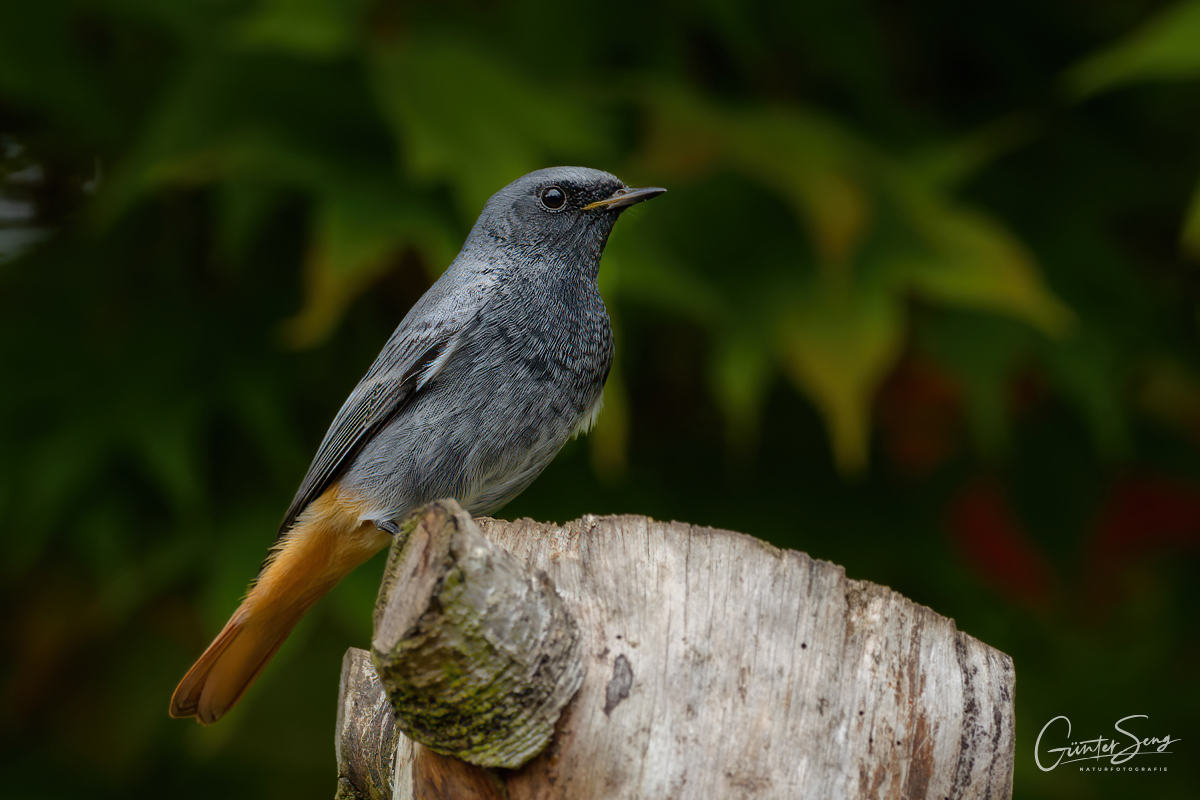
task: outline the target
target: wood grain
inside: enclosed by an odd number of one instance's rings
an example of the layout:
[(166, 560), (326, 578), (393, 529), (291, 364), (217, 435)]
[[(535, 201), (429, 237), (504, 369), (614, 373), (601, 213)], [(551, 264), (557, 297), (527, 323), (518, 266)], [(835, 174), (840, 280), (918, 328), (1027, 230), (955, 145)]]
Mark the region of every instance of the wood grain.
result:
[[(956, 630), (954, 622), (881, 586), (847, 579), (842, 568), (740, 534), (632, 516), (589, 517), (559, 526), (529, 521), (477, 520), (486, 537), (535, 571), (547, 572), (579, 626), (587, 677), (558, 720), (551, 745), (520, 770), (494, 770), (508, 799), (536, 798), (1009, 798), (1011, 793), (1014, 746), (1014, 670), (1011, 658)], [(420, 749), (401, 736), (396, 755), (395, 799), (426, 797), (413, 775)]]

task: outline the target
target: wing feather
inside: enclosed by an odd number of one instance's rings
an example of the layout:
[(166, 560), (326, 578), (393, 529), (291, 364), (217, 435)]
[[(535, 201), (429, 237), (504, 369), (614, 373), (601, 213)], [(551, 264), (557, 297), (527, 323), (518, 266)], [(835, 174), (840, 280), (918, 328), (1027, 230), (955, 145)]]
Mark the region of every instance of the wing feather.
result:
[(279, 528), (280, 537), (288, 530), (306, 507), (337, 479), (356, 453), (385, 425), (414, 399), (448, 360), (462, 326), (451, 324), (429, 326), (417, 332), (402, 323), (368, 373), (356, 387), (338, 413), (325, 436)]

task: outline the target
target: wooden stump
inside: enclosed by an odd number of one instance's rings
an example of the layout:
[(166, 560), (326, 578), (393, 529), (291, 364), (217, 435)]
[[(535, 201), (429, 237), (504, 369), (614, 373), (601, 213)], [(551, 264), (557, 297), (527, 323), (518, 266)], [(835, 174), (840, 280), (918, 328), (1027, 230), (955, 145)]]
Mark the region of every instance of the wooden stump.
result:
[[(476, 766), (398, 737), (390, 796), (397, 798), (821, 798), (1010, 798), (1014, 749), (1014, 668), (1009, 657), (956, 630), (953, 622), (881, 586), (846, 579), (842, 568), (793, 551), (782, 551), (742, 534), (633, 517), (588, 517), (560, 526), (528, 521), (471, 520), (455, 504), (443, 500), (421, 518), (426, 536), (439, 536), (428, 526), (482, 531), (495, 547), (512, 554), (531, 586), (555, 586), (565, 612), (575, 620), (586, 677), (557, 720), (548, 747), (518, 770)], [(344, 676), (339, 753), (340, 793), (361, 783), (346, 777), (356, 764), (382, 763), (383, 755), (351, 755), (360, 743), (387, 748), (387, 735), (363, 732), (382, 725), (376, 712), (354, 715), (353, 708), (377, 709), (384, 690), (359, 656), (348, 656)], [(408, 560), (409, 569), (427, 562), (435, 577), (397, 573), (402, 559), (392, 553), (378, 607), (412, 620), (424, 618), (423, 597), (439, 618), (453, 617), (435, 573), (453, 573), (452, 559)], [(391, 625), (388, 637), (425, 636), (418, 625)], [(498, 726), (492, 744), (503, 750), (509, 732)], [(394, 604), (397, 591), (406, 591), (406, 609)], [(519, 704), (520, 691), (500, 692)], [(576, 673), (563, 669), (564, 685)]]

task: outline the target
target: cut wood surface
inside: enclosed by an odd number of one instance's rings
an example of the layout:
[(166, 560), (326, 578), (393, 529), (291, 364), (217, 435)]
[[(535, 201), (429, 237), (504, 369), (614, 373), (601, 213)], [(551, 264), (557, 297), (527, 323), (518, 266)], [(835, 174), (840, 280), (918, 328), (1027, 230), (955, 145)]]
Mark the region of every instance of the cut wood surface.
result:
[[(842, 568), (794, 551), (780, 550), (741, 534), (631, 516), (587, 517), (564, 525), (482, 519), (474, 521), (489, 539), (535, 573), (546, 572), (578, 625), (586, 677), (558, 720), (550, 746), (520, 769), (485, 769), (432, 753), (401, 735), (395, 755), (392, 796), (398, 799), (440, 797), (517, 798), (1010, 798), (1014, 745), (1013, 695), (1015, 677), (1011, 658), (956, 630), (954, 623), (882, 586), (847, 579)], [(368, 669), (343, 680), (343, 692), (381, 693)], [(368, 740), (345, 719), (342, 749)], [(364, 714), (361, 725), (378, 725), (376, 718)], [(396, 577), (384, 581), (395, 591)]]

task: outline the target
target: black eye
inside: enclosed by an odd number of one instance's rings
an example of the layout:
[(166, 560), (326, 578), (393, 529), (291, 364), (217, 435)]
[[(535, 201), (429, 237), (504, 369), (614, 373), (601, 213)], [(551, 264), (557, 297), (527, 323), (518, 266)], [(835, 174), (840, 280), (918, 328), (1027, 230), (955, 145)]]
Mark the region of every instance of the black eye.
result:
[(548, 210), (553, 211), (561, 210), (566, 205), (566, 194), (559, 186), (550, 186), (541, 190), (540, 197), (541, 204)]

